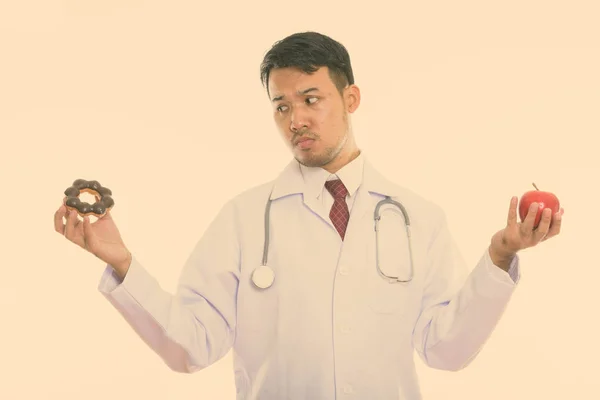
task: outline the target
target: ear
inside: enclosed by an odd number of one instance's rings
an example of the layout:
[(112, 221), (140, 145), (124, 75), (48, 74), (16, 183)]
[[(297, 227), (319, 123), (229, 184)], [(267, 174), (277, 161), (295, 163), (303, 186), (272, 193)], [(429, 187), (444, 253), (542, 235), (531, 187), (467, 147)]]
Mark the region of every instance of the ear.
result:
[(345, 89), (344, 94), (344, 99), (346, 107), (347, 112), (352, 113), (359, 107), (361, 98), (360, 89), (355, 85), (350, 85)]

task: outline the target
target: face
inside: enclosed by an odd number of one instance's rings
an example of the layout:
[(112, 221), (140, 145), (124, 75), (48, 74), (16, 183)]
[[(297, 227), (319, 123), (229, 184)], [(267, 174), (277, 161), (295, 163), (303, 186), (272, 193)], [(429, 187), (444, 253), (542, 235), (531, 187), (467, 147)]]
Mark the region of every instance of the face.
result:
[(269, 78), (269, 92), (273, 109), (275, 122), (284, 140), (290, 148), (296, 160), (309, 167), (322, 167), (328, 169), (338, 169), (350, 159), (357, 150), (348, 119), (349, 114), (355, 111), (360, 101), (360, 93), (355, 85), (347, 86), (341, 94), (331, 79), (327, 68), (323, 67), (311, 74), (292, 68), (273, 69)]

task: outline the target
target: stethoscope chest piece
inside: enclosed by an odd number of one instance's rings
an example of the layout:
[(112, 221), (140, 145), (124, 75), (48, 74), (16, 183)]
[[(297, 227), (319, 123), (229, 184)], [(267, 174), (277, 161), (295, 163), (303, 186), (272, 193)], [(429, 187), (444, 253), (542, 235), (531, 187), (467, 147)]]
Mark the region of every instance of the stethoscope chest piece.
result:
[(261, 289), (265, 289), (270, 287), (273, 284), (275, 276), (273, 269), (265, 265), (261, 265), (253, 271), (252, 276), (252, 280), (255, 286)]

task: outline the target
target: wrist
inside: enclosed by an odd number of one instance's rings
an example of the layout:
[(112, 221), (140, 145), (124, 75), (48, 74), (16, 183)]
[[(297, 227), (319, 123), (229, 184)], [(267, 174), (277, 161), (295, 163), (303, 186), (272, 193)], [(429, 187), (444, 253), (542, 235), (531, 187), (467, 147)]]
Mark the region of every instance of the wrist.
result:
[(132, 261), (132, 254), (128, 251), (127, 250), (127, 255), (125, 259), (122, 261), (111, 265), (113, 269), (116, 273), (121, 279), (124, 279), (127, 274), (127, 273)]
[(491, 244), (488, 249), (490, 257), (493, 263), (500, 268), (508, 272), (510, 265), (516, 254), (515, 252), (511, 252), (504, 249), (498, 249), (495, 245)]

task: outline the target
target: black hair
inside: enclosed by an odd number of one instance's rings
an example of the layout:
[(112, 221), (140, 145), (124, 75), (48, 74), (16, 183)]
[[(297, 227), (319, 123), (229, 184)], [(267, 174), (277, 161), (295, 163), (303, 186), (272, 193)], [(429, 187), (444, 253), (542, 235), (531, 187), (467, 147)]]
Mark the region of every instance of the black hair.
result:
[(347, 50), (342, 44), (323, 34), (309, 31), (293, 34), (275, 43), (265, 55), (260, 68), (260, 76), (263, 86), (268, 90), (268, 81), (271, 70), (279, 68), (297, 68), (306, 73), (312, 73), (322, 67), (327, 67), (332, 81), (340, 92), (349, 84), (354, 84), (354, 78), (349, 55)]

